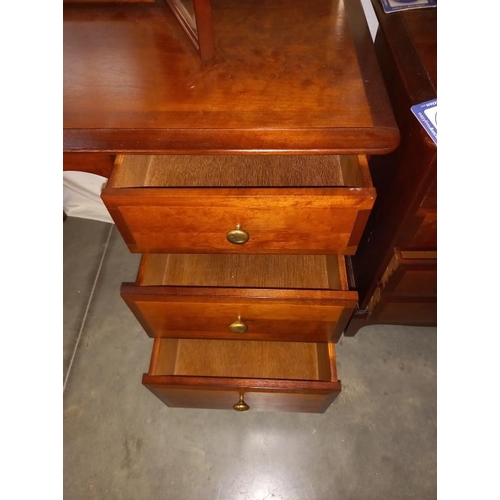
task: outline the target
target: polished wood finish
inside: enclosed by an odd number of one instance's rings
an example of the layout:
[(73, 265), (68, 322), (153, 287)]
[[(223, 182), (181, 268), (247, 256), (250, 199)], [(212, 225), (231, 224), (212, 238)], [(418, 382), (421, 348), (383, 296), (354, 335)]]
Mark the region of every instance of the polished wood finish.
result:
[(409, 109), (412, 105), (436, 98), (437, 94), (436, 22), (437, 9), (421, 9), (385, 15), (378, 0), (372, 0), (380, 24), (375, 43), (377, 52), (401, 133), (401, 144), (394, 152), (383, 157), (371, 157), (370, 168), (374, 185), (377, 190), (377, 199), (356, 255), (352, 257), (353, 276), (360, 298), (360, 309), (349, 325), (346, 335), (353, 335), (363, 326), (375, 323), (384, 323), (434, 326), (437, 322), (436, 292), (437, 272), (437, 148)]
[[(265, 156), (240, 163), (237, 157), (223, 157), (212, 163), (205, 163), (204, 157), (193, 157), (187, 164), (163, 157), (126, 156), (119, 165), (102, 194), (102, 198), (129, 248), (133, 252), (254, 253), (322, 254), (327, 253), (354, 254), (375, 198), (375, 190), (371, 187), (364, 157), (351, 157), (343, 160), (320, 157), (308, 161), (298, 156), (289, 156), (285, 162), (277, 162), (273, 157)], [(347, 183), (353, 178), (367, 182), (355, 189), (348, 187), (293, 187), (299, 185), (313, 185), (323, 178), (322, 186), (343, 186), (342, 173), (347, 164), (352, 172)], [(248, 243), (236, 245), (228, 240), (227, 233), (239, 225), (249, 234)], [(208, 187), (188, 188), (194, 182)], [(281, 187), (238, 187), (276, 185)], [(121, 186), (142, 186), (129, 188)]]
[[(145, 252), (136, 283), (122, 286), (122, 295), (150, 335), (155, 336), (149, 373), (143, 375), (143, 383), (169, 406), (231, 409), (244, 400), (251, 410), (324, 412), (342, 388), (336, 373), (335, 346), (357, 302), (357, 293), (349, 288), (344, 255), (355, 253), (376, 196), (365, 155), (388, 153), (398, 145), (399, 135), (359, 0), (245, 0), (212, 0), (215, 56), (204, 62), (166, 4), (64, 5), (64, 153), (119, 155), (102, 196), (130, 250)], [(229, 243), (228, 232), (236, 230), (238, 238)]]
[(216, 52), (213, 62), (202, 61), (170, 10), (159, 4), (86, 5), (66, 4), (64, 8), (64, 151), (78, 152), (215, 153), (386, 153), (398, 146), (399, 134), (381, 77), (361, 5), (358, 0), (295, 0), (291, 9), (289, 0), (257, 1), (214, 0), (212, 4)]
[(381, 281), (380, 285), (386, 294), (403, 297), (437, 297), (437, 252), (420, 252), (398, 251), (389, 265)]
[(192, 254), (145, 254), (142, 258), (136, 283), (140, 286), (164, 286), (221, 287), (251, 287), (256, 288), (348, 290), (344, 256), (288, 255), (274, 255), (256, 254), (252, 255)]
[(215, 53), (212, 17), (211, 0), (165, 0), (172, 10), (186, 33), (200, 54), (201, 60), (209, 60), (213, 58)]
[[(432, 326), (436, 325), (437, 307), (437, 251), (396, 251), (368, 305), (369, 314), (364, 320), (373, 323), (410, 324), (420, 326)], [(352, 331), (355, 327), (348, 327)]]
[[(137, 284), (124, 284), (121, 288), (121, 295), (149, 336), (156, 337), (298, 341), (307, 342), (319, 342), (338, 341), (357, 303), (357, 293), (348, 290), (344, 257), (245, 255), (148, 255), (142, 258)], [(237, 319), (242, 320), (248, 329), (243, 333), (235, 333), (228, 327)]]
[(143, 375), (143, 384), (169, 406), (185, 407), (231, 409), (242, 394), (250, 410), (314, 412), (324, 412), (341, 390), (341, 382), (337, 379), (334, 344), (328, 344), (192, 340), (155, 339), (149, 373)]
[(118, 155), (108, 186), (115, 188), (146, 187), (311, 187), (345, 187), (370, 188), (372, 184), (366, 155), (259, 155), (226, 155), (222, 156), (198, 155)]
[(102, 176), (102, 177), (109, 178), (112, 171), (115, 159), (115, 155), (94, 153), (63, 153), (63, 171), (77, 171), (90, 173)]
[(92, 4), (103, 4), (124, 3), (142, 3), (144, 2), (149, 3), (153, 3), (159, 0), (63, 0), (64, 4), (68, 3), (69, 4), (83, 4), (87, 3)]

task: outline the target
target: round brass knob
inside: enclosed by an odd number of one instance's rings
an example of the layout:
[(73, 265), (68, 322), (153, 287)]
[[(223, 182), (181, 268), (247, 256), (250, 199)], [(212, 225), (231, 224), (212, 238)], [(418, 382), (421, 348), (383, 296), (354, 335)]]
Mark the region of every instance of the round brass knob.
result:
[(226, 237), (229, 242), (236, 245), (241, 245), (246, 243), (249, 239), (249, 235), (245, 230), (241, 229), (241, 228), (240, 224), (237, 224), (235, 228), (227, 233)]
[(229, 330), (233, 333), (238, 333), (242, 334), (248, 331), (248, 326), (242, 321), (240, 316), (238, 316), (238, 319), (231, 324), (229, 326)]
[(243, 398), (243, 395), (240, 395), (239, 402), (233, 405), (233, 409), (240, 412), (249, 410), (250, 408), (245, 402)]

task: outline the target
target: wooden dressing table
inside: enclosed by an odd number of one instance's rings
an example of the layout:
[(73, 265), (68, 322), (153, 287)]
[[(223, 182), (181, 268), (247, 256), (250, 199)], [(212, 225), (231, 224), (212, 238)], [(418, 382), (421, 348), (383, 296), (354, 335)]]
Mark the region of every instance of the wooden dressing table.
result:
[(399, 135), (359, 0), (275, 0), (271, 2), (212, 0), (212, 13), (216, 50), (214, 60), (203, 62), (170, 10), (163, 3), (93, 4), (68, 3), (64, 9), (64, 168), (98, 173), (110, 179), (101, 195), (130, 251), (143, 254), (136, 283), (123, 284), (120, 294), (153, 341), (151, 364), (142, 382), (169, 406), (208, 408), (324, 412), (342, 388), (336, 372), (335, 345), (357, 307), (358, 295), (350, 279), (349, 259), (356, 252), (376, 196), (368, 164), (369, 156), (390, 153), (398, 145)]

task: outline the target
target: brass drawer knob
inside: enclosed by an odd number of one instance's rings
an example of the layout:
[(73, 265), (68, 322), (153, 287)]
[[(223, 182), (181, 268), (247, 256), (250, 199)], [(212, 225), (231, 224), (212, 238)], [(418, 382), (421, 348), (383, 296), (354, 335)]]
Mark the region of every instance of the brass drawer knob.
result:
[(227, 233), (226, 237), (229, 242), (236, 245), (241, 245), (246, 243), (249, 239), (249, 235), (245, 230), (241, 229), (241, 225), (237, 224), (235, 228)]
[(248, 327), (245, 322), (242, 321), (240, 316), (238, 316), (238, 319), (231, 324), (229, 326), (229, 330), (233, 333), (238, 333), (242, 334), (248, 331)]
[(233, 409), (240, 412), (249, 410), (250, 408), (245, 402), (243, 398), (243, 395), (240, 395), (239, 402), (233, 405)]

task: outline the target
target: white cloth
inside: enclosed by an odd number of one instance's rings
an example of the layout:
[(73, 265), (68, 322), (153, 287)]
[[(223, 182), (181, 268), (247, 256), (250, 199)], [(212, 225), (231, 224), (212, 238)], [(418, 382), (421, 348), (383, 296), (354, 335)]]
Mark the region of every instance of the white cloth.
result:
[(90, 173), (74, 171), (67, 171), (63, 173), (63, 208), (67, 216), (91, 219), (109, 223), (113, 223), (108, 211), (100, 198), (101, 190), (108, 180), (104, 177)]

